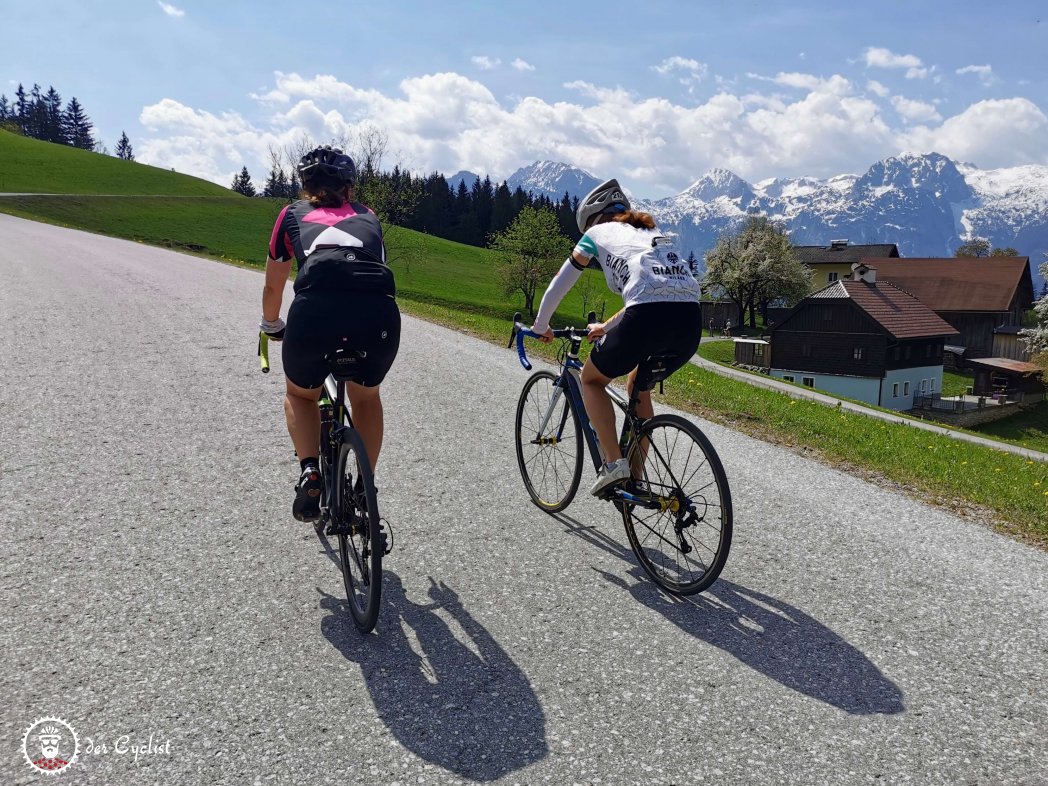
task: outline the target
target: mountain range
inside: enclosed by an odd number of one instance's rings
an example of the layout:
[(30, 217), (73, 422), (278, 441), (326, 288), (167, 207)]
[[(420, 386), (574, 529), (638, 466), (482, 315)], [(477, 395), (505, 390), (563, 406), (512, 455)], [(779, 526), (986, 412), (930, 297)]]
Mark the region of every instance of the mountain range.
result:
[[(726, 169), (712, 169), (679, 194), (656, 200), (634, 200), (635, 206), (654, 214), (661, 228), (677, 235), (680, 248), (701, 258), (722, 234), (735, 228), (750, 212), (760, 212), (785, 224), (795, 245), (828, 245), (831, 240), (846, 239), (853, 244), (896, 243), (903, 257), (948, 257), (966, 240), (980, 236), (996, 247), (1012, 247), (1030, 258), (1037, 292), (1045, 284), (1037, 269), (1048, 249), (1048, 166), (1031, 165), (989, 170), (954, 161), (938, 153), (896, 155), (875, 163), (864, 174), (844, 174), (824, 179), (810, 177), (765, 179), (752, 184)], [(589, 172), (560, 162), (542, 161), (523, 167), (506, 180), (509, 186), (560, 199), (566, 191), (573, 196), (583, 196), (601, 181)]]

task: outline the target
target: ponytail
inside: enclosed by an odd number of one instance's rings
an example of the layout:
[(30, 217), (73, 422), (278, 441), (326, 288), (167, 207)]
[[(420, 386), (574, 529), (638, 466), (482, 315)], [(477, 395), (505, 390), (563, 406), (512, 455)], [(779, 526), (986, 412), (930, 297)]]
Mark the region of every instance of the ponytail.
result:
[(656, 229), (656, 224), (652, 216), (648, 213), (634, 210), (631, 210), (620, 213), (614, 214), (610, 217), (612, 221), (629, 224), (635, 228), (642, 229)]

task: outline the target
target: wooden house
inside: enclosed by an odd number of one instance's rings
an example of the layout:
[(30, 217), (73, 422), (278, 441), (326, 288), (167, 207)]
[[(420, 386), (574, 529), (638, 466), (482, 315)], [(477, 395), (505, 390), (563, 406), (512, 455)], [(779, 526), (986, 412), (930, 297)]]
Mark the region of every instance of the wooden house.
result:
[(771, 376), (895, 410), (911, 409), (916, 393), (940, 393), (942, 385), (943, 349), (946, 339), (955, 337), (957, 331), (912, 295), (878, 278), (876, 269), (857, 265), (853, 280), (839, 280), (802, 301), (770, 331), (772, 355)]
[(818, 291), (838, 280), (846, 279), (850, 275), (853, 265), (868, 257), (899, 258), (898, 247), (894, 243), (878, 244), (850, 244), (847, 239), (834, 240), (827, 246), (794, 246), (793, 251), (799, 260), (812, 269), (812, 291)]
[(1030, 354), (1020, 334), (1022, 328), (1018, 325), (1005, 325), (994, 328), (991, 356), (995, 358), (1002, 358), (1021, 361), (1029, 361)]
[(1032, 307), (1034, 296), (1032, 279), (1028, 257), (985, 257), (981, 258), (864, 258), (863, 263), (876, 269), (879, 280), (891, 283), (913, 295), (951, 325), (961, 337), (955, 343), (966, 348), (965, 358), (987, 357), (993, 354), (994, 328), (1021, 325), (1024, 312)]

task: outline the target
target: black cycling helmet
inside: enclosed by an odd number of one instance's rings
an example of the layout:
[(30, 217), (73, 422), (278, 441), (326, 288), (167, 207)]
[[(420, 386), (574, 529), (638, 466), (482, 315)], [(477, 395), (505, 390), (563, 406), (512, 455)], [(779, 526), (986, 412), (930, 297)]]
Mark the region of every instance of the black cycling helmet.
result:
[(354, 186), (357, 178), (357, 173), (355, 165), (351, 157), (345, 154), (342, 150), (327, 145), (317, 148), (305, 154), (300, 160), (298, 167), (299, 176), (303, 184), (322, 184)]
[(611, 179), (599, 185), (580, 201), (576, 215), (579, 231), (585, 233), (591, 219), (598, 215), (619, 213), (628, 211), (631, 207), (629, 202), (616, 179)]

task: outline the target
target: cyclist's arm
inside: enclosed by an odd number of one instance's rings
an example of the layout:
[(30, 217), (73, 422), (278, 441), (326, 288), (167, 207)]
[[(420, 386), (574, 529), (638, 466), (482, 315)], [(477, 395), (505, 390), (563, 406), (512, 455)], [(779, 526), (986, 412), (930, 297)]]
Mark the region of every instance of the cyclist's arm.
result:
[(614, 314), (603, 323), (598, 323), (596, 327), (592, 327), (588, 336), (591, 340), (595, 339), (609, 332), (617, 325), (626, 311), (625, 307)]
[(262, 301), (262, 316), (265, 321), (274, 322), (279, 318), (284, 288), (290, 272), (294, 251), (286, 230), (289, 206), (285, 206), (280, 212), (275, 222), (268, 246), (265, 279)]
[(578, 280), (590, 261), (576, 251), (564, 263), (559, 271), (550, 283), (542, 299), (533, 327), (533, 333), (545, 334), (550, 328), (549, 321), (567, 293)]
[(266, 265), (264, 289), (262, 299), (262, 315), (265, 320), (272, 322), (279, 319), (284, 288), (290, 273), (292, 260), (280, 261), (268, 256)]

